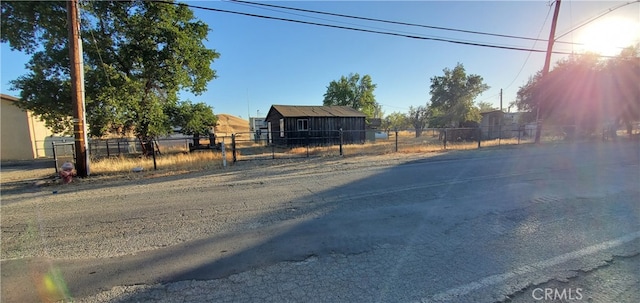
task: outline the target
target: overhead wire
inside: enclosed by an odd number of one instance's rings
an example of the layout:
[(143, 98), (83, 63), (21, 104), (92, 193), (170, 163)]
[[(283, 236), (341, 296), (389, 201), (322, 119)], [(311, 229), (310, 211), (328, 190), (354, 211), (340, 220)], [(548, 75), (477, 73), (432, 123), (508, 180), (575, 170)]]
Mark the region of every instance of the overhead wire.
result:
[[(547, 50), (534, 49), (537, 41), (548, 41), (539, 38), (542, 31), (542, 27), (536, 38), (482, 32), (426, 25), (363, 17), (288, 7), (270, 4), (261, 3), (239, 0), (228, 0), (227, 2), (257, 6), (263, 6), (312, 13), (377, 22), (442, 30), (515, 39), (534, 41), (533, 47), (529, 48), (491, 44), (479, 42), (475, 42), (456, 40), (448, 38), (436, 37), (428, 37), (400, 31), (392, 32), (388, 30), (377, 28), (375, 30), (321, 23), (285, 18), (221, 9), (190, 4), (180, 3), (162, 0), (151, 0), (154, 2), (163, 3), (171, 5), (179, 5), (191, 8), (224, 13), (234, 14), (258, 18), (282, 21), (338, 29), (377, 34), (401, 37), (413, 39), (435, 41), (472, 46), (530, 52), (515, 78), (506, 88), (510, 87), (515, 81), (522, 71), (528, 60), (532, 52), (543, 53)], [(557, 40), (570, 33), (618, 9), (631, 4), (640, 2), (640, 0), (636, 0), (613, 7), (602, 13), (584, 22), (565, 33), (555, 38), (555, 42), (573, 45), (581, 45), (581, 43), (576, 43)], [(334, 20), (283, 12), (307, 18), (312, 18), (330, 22), (334, 22), (363, 27), (369, 26), (353, 24)], [(574, 52), (556, 51), (552, 51), (553, 54), (571, 55)], [(482, 100), (484, 101), (499, 95), (497, 94)], [(545, 18), (544, 26), (548, 18), (550, 10)], [(600, 57), (612, 57), (608, 56), (600, 55)], [(390, 107), (395, 106), (384, 105)]]
[[(110, 80), (110, 77), (105, 67), (106, 65), (103, 60), (100, 50), (100, 49), (97, 44), (97, 41), (94, 35), (93, 30), (88, 31), (90, 32), (92, 39), (93, 45), (95, 46), (97, 55), (98, 55), (101, 65), (101, 69), (102, 69), (105, 75), (106, 80), (109, 87), (112, 87)], [(85, 12), (81, 12), (82, 15)], [(97, 18), (100, 18), (99, 14)], [(87, 5), (89, 4), (85, 4), (83, 5)], [(90, 18), (86, 18), (87, 20)], [(90, 1), (91, 2), (94, 0)], [(79, 4), (82, 5), (84, 4)]]
[(601, 13), (595, 16), (584, 21), (578, 25), (564, 33), (554, 38), (555, 42), (562, 42), (557, 40), (575, 31), (604, 16), (616, 10), (629, 5), (636, 3), (640, 3), (640, 0), (635, 0), (637, 1), (630, 1), (608, 9)]
[[(548, 40), (540, 39), (539, 37), (535, 38), (511, 35), (492, 33), (468, 30), (445, 27), (419, 24), (397, 21), (374, 18), (365, 17), (335, 13), (313, 10), (270, 4), (240, 0), (224, 0), (227, 2), (242, 4), (250, 4), (254, 6), (270, 7), (291, 10), (326, 15), (367, 21), (371, 21), (384, 23), (398, 25), (433, 29), (447, 31), (459, 32), (480, 35), (492, 36), (506, 38), (537, 41), (545, 42)], [(558, 42), (561, 43), (571, 44), (571, 42)]]
[[(503, 89), (505, 90), (509, 88), (517, 79), (520, 75), (531, 56), (531, 53), (529, 52), (525, 60), (514, 79), (504, 88)], [(541, 27), (538, 33), (537, 37), (540, 37), (550, 14), (552, 7), (550, 6), (549, 5), (549, 9)], [(537, 41), (536, 40), (532, 46), (532, 48), (536, 46)]]
[[(261, 6), (243, 2), (239, 2), (233, 1), (232, 3), (236, 4), (240, 4), (249, 7), (257, 8), (274, 12), (286, 14), (313, 19), (325, 21), (362, 27), (375, 29), (380, 30), (389, 30), (383, 28), (353, 23), (335, 20), (306, 15), (291, 12), (268, 8), (268, 7)], [(393, 30), (395, 32), (408, 34), (417, 35), (414, 33), (405, 31)]]
[[(609, 8), (597, 15), (582, 22), (576, 26), (561, 35), (557, 36), (555, 39), (556, 43), (561, 38), (569, 34), (572, 34), (571, 40), (573, 40), (573, 36), (573, 32), (579, 29), (616, 10), (629, 5), (636, 3), (640, 3), (640, 0), (635, 0), (637, 1), (632, 1), (628, 2)], [(624, 47), (617, 46), (621, 51)], [(605, 56), (601, 55), (601, 57), (613, 57), (611, 56)], [(572, 46), (572, 54), (573, 52), (573, 44)]]
[[(485, 43), (471, 42), (449, 39), (445, 38), (427, 37), (416, 35), (403, 34), (376, 30), (371, 30), (330, 24), (326, 24), (300, 20), (276, 17), (243, 12), (220, 9), (190, 4), (172, 2), (163, 0), (151, 0), (154, 2), (172, 5), (179, 5), (191, 8), (246, 16), (267, 19), (303, 24), (339, 29), (376, 34), (401, 37), (420, 40), (436, 41), (456, 44), (499, 49), (521, 51), (544, 53), (546, 50), (524, 48), (522, 47), (498, 45)], [(554, 54), (559, 54), (568, 55), (572, 53), (558, 51), (553, 51)]]
[[(341, 21), (300, 14), (287, 11), (280, 10), (268, 8), (271, 7), (281, 7), (285, 9), (287, 8), (282, 6), (268, 5), (263, 5), (262, 3), (258, 3), (245, 1), (226, 1), (233, 3), (255, 8), (266, 10), (279, 13), (295, 15), (301, 17), (314, 19), (331, 22), (374, 29), (379, 30), (384, 30), (389, 31), (411, 35), (420, 35), (413, 32), (404, 31), (400, 30), (393, 30), (372, 26)], [(475, 43), (482, 43), (477, 41), (462, 39), (457, 39), (460, 41)], [(442, 39), (449, 39), (441, 36), (428, 35), (424, 37), (432, 37)], [(355, 17), (352, 18), (361, 18), (368, 19), (363, 17)], [(299, 9), (291, 8), (291, 10), (297, 10)], [(388, 22), (393, 23), (393, 21), (385, 21)], [(328, 14), (332, 14), (323, 12), (321, 13)], [(454, 30), (457, 31), (465, 31), (463, 30)], [(490, 35), (498, 35), (496, 34), (487, 34)], [(424, 27), (430, 27), (425, 25)]]
[[(570, 24), (573, 25), (573, 21), (572, 6), (572, 2), (573, 1), (569, 0), (569, 14)], [(571, 39), (569, 40), (573, 41), (573, 33), (571, 33)], [(572, 48), (571, 51), (574, 52), (574, 48), (572, 44)]]
[(380, 105), (388, 107), (397, 109), (408, 110), (408, 108), (406, 107), (400, 107), (386, 104), (382, 103), (377, 103)]
[[(511, 82), (504, 88), (502, 89), (505, 90), (507, 89), (516, 81), (523, 70), (531, 55), (531, 52), (529, 52), (524, 62), (521, 66), (518, 72)], [(551, 6), (549, 6), (549, 9), (545, 18), (538, 33), (537, 37), (540, 37), (541, 34), (547, 21), (551, 11)], [(500, 95), (500, 93), (496, 93), (496, 94), (490, 96), (479, 101), (477, 101), (478, 103), (486, 101), (494, 98)], [(536, 46), (534, 45), (539, 41), (534, 41), (532, 48)]]

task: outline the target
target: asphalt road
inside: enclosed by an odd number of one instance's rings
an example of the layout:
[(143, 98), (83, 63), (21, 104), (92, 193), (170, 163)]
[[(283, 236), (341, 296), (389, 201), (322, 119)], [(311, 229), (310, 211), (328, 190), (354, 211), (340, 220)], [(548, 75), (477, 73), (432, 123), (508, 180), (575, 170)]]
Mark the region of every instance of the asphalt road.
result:
[(397, 165), (378, 165), (345, 160), (311, 166), (265, 168), (249, 172), (169, 178), (132, 183), (121, 182), (95, 186), (66, 187), (54, 195), (47, 189), (2, 197), (2, 302), (35, 302), (51, 299), (74, 299), (80, 302), (418, 302), (536, 302), (609, 302), (640, 302), (640, 147), (638, 143), (620, 142), (474, 151), (403, 162)]

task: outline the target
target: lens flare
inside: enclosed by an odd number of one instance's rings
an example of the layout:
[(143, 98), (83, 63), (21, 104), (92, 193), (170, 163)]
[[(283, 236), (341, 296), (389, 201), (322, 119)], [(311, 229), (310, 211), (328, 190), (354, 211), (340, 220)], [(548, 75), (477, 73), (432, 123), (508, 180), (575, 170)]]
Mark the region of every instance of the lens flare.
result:
[(607, 56), (613, 56), (617, 55), (625, 48), (640, 43), (640, 23), (626, 18), (617, 17), (604, 19), (595, 22), (586, 27), (579, 35), (578, 42), (584, 44), (580, 50), (587, 52), (592, 52)]
[(57, 268), (51, 267), (47, 273), (43, 274), (38, 273), (34, 275), (34, 278), (36, 286), (41, 302), (46, 302), (73, 301), (61, 271)]

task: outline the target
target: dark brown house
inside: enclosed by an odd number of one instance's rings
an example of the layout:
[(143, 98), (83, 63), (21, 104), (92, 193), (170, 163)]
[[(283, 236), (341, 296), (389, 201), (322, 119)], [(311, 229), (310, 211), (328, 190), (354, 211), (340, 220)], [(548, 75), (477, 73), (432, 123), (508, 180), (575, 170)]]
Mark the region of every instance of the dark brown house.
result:
[(270, 142), (280, 145), (293, 146), (338, 144), (340, 141), (340, 129), (342, 129), (342, 139), (344, 144), (365, 143), (365, 120), (366, 116), (362, 113), (348, 106), (305, 106), (273, 105), (270, 109), (265, 119), (269, 130), (270, 138)]

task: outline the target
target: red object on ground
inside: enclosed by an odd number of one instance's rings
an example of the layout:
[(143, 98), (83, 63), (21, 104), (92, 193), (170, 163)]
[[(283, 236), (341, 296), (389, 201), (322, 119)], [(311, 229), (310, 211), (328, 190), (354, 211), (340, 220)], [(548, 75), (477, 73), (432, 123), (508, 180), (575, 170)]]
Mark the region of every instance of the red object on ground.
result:
[(73, 178), (74, 174), (75, 176), (73, 164), (69, 162), (65, 162), (62, 166), (59, 175), (61, 177), (63, 185), (64, 184), (68, 184), (68, 183), (72, 182)]
[(72, 182), (73, 176), (73, 171), (61, 170), (59, 174), (62, 180), (62, 183), (65, 184)]

